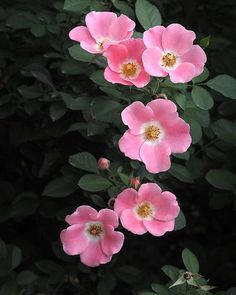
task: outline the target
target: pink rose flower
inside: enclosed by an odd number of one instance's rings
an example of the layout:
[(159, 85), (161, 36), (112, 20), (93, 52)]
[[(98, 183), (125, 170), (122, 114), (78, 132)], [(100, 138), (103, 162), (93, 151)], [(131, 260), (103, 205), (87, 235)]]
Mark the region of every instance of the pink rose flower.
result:
[(143, 54), (143, 62), (146, 72), (155, 77), (166, 77), (169, 73), (170, 79), (173, 83), (183, 83), (191, 81), (195, 77), (202, 73), (207, 59), (205, 53), (201, 47), (197, 45), (193, 45), (193, 41), (196, 37), (194, 31), (186, 30), (181, 24), (172, 24), (167, 27), (159, 26), (154, 27), (144, 32), (144, 42), (147, 48)]
[(154, 183), (145, 183), (147, 184), (142, 184), (138, 191), (131, 188), (126, 189), (118, 195), (115, 202), (114, 209), (119, 216), (123, 227), (135, 234), (139, 234), (140, 235), (148, 232), (155, 236), (162, 236), (168, 231), (173, 231), (175, 224), (175, 219), (178, 215), (180, 211), (175, 195), (168, 191), (162, 192), (160, 187)]
[(123, 110), (121, 114), (122, 120), (129, 128), (124, 134), (119, 141), (119, 148), (127, 157), (144, 162), (147, 170), (152, 173), (157, 173), (163, 171), (167, 171), (170, 167), (170, 153), (181, 153), (187, 150), (191, 143), (190, 128), (188, 124), (178, 116), (176, 105), (172, 101), (165, 99), (155, 99), (144, 106), (143, 103), (138, 101), (134, 102)]
[(111, 260), (113, 254), (118, 253), (122, 247), (124, 240), (124, 235), (120, 232), (113, 230), (118, 227), (118, 216), (113, 210), (107, 209), (103, 209), (98, 212), (93, 208), (89, 206), (80, 206), (74, 213), (66, 217), (66, 221), (70, 226), (61, 232), (60, 237), (65, 252), (69, 255), (80, 255), (81, 261), (86, 265), (92, 267), (107, 263)]
[(115, 13), (111, 12), (98, 12), (92, 11), (86, 15), (85, 20), (87, 27), (81, 26), (76, 27), (70, 31), (69, 36), (72, 40), (79, 42), (82, 48), (91, 53), (102, 53), (111, 45), (117, 44), (122, 41), (127, 40), (132, 36), (135, 25), (135, 22), (123, 14), (118, 17)]
[(142, 87), (146, 86), (149, 82), (150, 78), (148, 74), (144, 71), (142, 60), (142, 55), (145, 49), (144, 43), (142, 39), (130, 39), (115, 46), (111, 46), (105, 51), (104, 55), (107, 59), (108, 65), (109, 66), (105, 69), (104, 76), (106, 80), (112, 83), (117, 83), (125, 85), (134, 85), (137, 87)]
[(108, 169), (110, 165), (110, 161), (108, 159), (104, 158), (100, 158), (98, 161), (98, 168), (101, 170), (106, 170)]

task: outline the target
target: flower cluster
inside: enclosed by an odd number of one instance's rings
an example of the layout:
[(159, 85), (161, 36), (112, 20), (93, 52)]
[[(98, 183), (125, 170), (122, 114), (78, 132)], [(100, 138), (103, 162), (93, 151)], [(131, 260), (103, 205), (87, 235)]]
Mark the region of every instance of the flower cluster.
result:
[[(125, 15), (118, 16), (111, 12), (92, 12), (87, 14), (85, 20), (86, 26), (79, 26), (71, 30), (69, 35), (72, 40), (79, 42), (82, 48), (93, 54), (102, 54), (107, 60), (107, 66), (104, 72), (105, 79), (110, 82), (142, 88), (149, 84), (150, 76), (159, 77), (164, 77), (168, 76), (173, 83), (186, 83), (203, 72), (206, 56), (200, 46), (193, 44), (195, 33), (185, 29), (181, 24), (172, 24), (167, 27), (156, 26), (144, 32), (143, 40), (131, 38), (136, 24)], [(77, 208), (76, 212), (66, 217), (69, 227), (61, 232), (61, 239), (65, 253), (72, 255), (80, 255), (81, 261), (88, 266), (95, 266), (109, 262), (114, 254), (121, 250), (124, 240), (124, 235), (116, 229), (120, 221), (123, 227), (132, 233), (140, 235), (148, 232), (155, 236), (161, 236), (174, 229), (176, 219), (180, 211), (176, 197), (173, 193), (166, 191), (162, 192), (161, 188), (155, 183), (140, 184), (139, 177), (133, 177), (130, 182), (131, 187), (124, 190), (114, 199), (114, 210), (108, 209), (103, 209), (98, 212), (89, 206), (81, 206)], [(190, 126), (178, 115), (176, 105), (170, 100), (166, 98), (156, 98), (145, 105), (139, 101), (135, 101), (124, 109), (121, 114), (123, 123), (129, 127), (119, 141), (119, 148), (129, 158), (143, 162), (150, 173), (157, 173), (168, 170), (171, 164), (170, 157), (171, 153), (184, 153), (191, 145)], [(109, 170), (110, 161), (104, 158), (100, 158), (97, 165), (100, 170)]]

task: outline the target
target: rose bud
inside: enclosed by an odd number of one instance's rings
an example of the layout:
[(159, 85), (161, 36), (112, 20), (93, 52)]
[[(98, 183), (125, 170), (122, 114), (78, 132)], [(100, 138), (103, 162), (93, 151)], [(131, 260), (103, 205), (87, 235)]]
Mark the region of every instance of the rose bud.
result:
[(108, 159), (104, 158), (100, 158), (98, 161), (98, 168), (101, 170), (106, 170), (108, 169), (110, 165), (110, 161)]

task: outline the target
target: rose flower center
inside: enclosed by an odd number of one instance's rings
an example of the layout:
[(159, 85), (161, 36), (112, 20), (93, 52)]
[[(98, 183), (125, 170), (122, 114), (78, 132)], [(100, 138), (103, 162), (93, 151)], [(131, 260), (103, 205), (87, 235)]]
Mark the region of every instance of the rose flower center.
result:
[(176, 56), (172, 53), (169, 53), (165, 54), (162, 58), (162, 65), (165, 67), (173, 67), (176, 63)]
[(101, 225), (97, 224), (93, 224), (88, 228), (88, 232), (90, 235), (96, 237), (94, 236), (99, 236), (103, 233), (103, 229)]
[(140, 203), (142, 204), (138, 205), (137, 209), (137, 213), (140, 218), (145, 218), (150, 217), (151, 214), (152, 216), (153, 211), (150, 204), (147, 202), (143, 202), (145, 203)]
[(101, 41), (97, 42), (97, 43), (99, 50), (104, 50), (104, 44), (110, 40), (107, 38), (106, 38)]
[(152, 126), (147, 127), (145, 131), (145, 136), (146, 140), (152, 141), (158, 139), (158, 138), (160, 134), (161, 133), (159, 128), (155, 126), (151, 125)]
[(127, 77), (130, 77), (135, 76), (135, 75), (137, 71), (137, 65), (136, 65), (133, 63), (130, 62), (126, 64), (123, 64), (122, 69), (122, 74)]

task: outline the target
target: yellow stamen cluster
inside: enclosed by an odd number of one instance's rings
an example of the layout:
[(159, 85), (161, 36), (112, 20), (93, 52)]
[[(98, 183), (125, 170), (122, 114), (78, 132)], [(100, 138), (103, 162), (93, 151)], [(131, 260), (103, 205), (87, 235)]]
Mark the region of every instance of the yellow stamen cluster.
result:
[(138, 217), (145, 218), (149, 217), (152, 213), (152, 209), (149, 203), (145, 202), (143, 203), (142, 204), (138, 206), (137, 210), (137, 214), (140, 216)]
[(152, 125), (148, 127), (147, 128), (145, 131), (145, 136), (146, 140), (153, 141), (157, 139), (158, 139), (158, 138), (160, 134), (160, 129), (157, 127), (153, 125)]
[(176, 56), (172, 53), (169, 53), (165, 54), (162, 58), (162, 65), (165, 67), (173, 67), (176, 63)]
[(122, 69), (122, 74), (127, 77), (131, 77), (135, 76), (135, 75), (137, 71), (137, 66), (133, 63), (130, 62), (126, 64), (123, 64)]
[(92, 224), (88, 230), (89, 234), (93, 236), (99, 236), (103, 231), (102, 227), (99, 225), (94, 224), (93, 226)]

